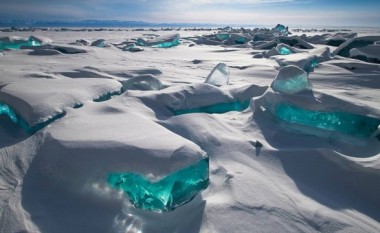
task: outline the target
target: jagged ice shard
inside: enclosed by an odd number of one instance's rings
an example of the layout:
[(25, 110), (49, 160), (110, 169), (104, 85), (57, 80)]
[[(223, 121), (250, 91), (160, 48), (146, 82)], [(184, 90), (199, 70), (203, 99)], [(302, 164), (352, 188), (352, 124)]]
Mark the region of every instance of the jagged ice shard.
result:
[(349, 113), (345, 112), (327, 112), (304, 109), (290, 104), (282, 103), (275, 106), (275, 116), (280, 119), (287, 122), (308, 126), (314, 127), (326, 130), (333, 131), (361, 138), (367, 138), (371, 136), (377, 129), (380, 123), (379, 119)]
[(209, 183), (209, 160), (207, 158), (201, 160), (197, 163), (173, 173), (161, 179), (152, 181), (143, 176), (133, 173), (122, 173), (110, 174), (108, 177), (108, 183), (114, 188), (123, 190), (127, 195), (132, 205), (145, 210), (157, 212), (168, 212), (184, 204), (189, 202), (201, 191), (207, 188)]
[(271, 86), (273, 90), (274, 90), (281, 93), (292, 94), (302, 91), (307, 90), (311, 90), (312, 86), (308, 79), (308, 75), (305, 71), (298, 67), (296, 66), (290, 65), (281, 68), (278, 75), (276, 77)]
[(211, 84), (217, 86), (221, 86), (229, 83), (230, 76), (230, 72), (229, 68), (226, 64), (222, 63), (219, 63), (218, 65), (214, 67), (214, 68), (211, 72), (206, 79), (205, 83)]

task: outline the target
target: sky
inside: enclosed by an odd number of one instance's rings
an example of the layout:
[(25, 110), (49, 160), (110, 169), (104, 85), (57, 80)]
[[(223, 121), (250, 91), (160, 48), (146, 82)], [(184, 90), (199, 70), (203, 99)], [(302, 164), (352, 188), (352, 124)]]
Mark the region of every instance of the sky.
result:
[(67, 20), (71, 21), (82, 20), (122, 20), (141, 21), (157, 23), (200, 23), (254, 25), (267, 25), (281, 23), (286, 25), (347, 26), (380, 26), (380, 0), (262, 0), (146, 0), (0, 0), (0, 20), (18, 19), (23, 20)]

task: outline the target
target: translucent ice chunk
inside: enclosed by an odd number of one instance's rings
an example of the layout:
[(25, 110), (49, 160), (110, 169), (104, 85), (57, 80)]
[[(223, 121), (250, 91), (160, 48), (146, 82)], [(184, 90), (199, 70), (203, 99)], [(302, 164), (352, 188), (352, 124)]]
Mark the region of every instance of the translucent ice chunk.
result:
[(11, 37), (8, 38), (1, 38), (0, 43), (0, 51), (6, 50), (9, 49), (14, 50), (18, 50), (23, 46), (38, 46), (41, 44), (32, 38), (27, 39), (29, 40), (15, 39)]
[(286, 45), (281, 43), (282, 44), (278, 44), (276, 47), (276, 51), (277, 50), (279, 54), (283, 55), (287, 55), (295, 53), (295, 51), (290, 47)]
[(274, 29), (275, 30), (283, 34), (287, 34), (289, 33), (288, 28), (283, 25), (279, 24), (278, 23)]
[(148, 40), (144, 40), (143, 38), (138, 38), (136, 44), (140, 46), (149, 46), (155, 48), (168, 48), (179, 45), (180, 43), (180, 36), (177, 32), (177, 34), (171, 34), (167, 35), (159, 36), (156, 38)]
[(341, 133), (346, 134), (357, 137), (363, 138), (367, 138), (373, 134), (377, 129), (380, 123), (379, 119), (343, 112), (329, 112), (315, 111), (301, 108), (293, 105), (283, 103), (279, 104), (275, 107), (275, 113), (276, 117), (287, 122), (303, 125), (309, 126), (331, 131), (335, 131)]
[(282, 67), (279, 72), (279, 73), (271, 85), (272, 89), (278, 92), (289, 94), (293, 94), (304, 90), (310, 90), (312, 86), (308, 79), (308, 75), (305, 71), (298, 67), (296, 66), (290, 65), (288, 66)]
[(230, 73), (229, 68), (226, 64), (222, 63), (219, 63), (218, 65), (214, 67), (214, 68), (211, 72), (206, 79), (205, 83), (208, 83), (217, 86), (221, 86), (229, 83)]
[(231, 37), (231, 34), (225, 33), (220, 33), (216, 35), (217, 38), (222, 41), (227, 40)]
[(193, 113), (200, 113), (217, 114), (221, 114), (232, 111), (242, 111), (249, 107), (250, 102), (249, 100), (247, 101), (239, 102), (221, 103), (213, 105), (205, 106), (200, 107), (191, 109), (177, 110), (173, 111), (175, 115), (179, 115)]
[(158, 180), (152, 181), (145, 177), (134, 173), (122, 173), (110, 174), (108, 177), (108, 183), (114, 188), (121, 189), (127, 194), (130, 201), (135, 207), (156, 212), (168, 212), (190, 201), (201, 191), (207, 188), (209, 183), (209, 163), (208, 158), (201, 160), (195, 164), (171, 174)]

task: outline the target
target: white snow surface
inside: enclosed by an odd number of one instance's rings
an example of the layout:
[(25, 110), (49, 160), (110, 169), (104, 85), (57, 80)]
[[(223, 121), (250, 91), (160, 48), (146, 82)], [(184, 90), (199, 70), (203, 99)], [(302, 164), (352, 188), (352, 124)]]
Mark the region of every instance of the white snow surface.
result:
[[(321, 111), (337, 110), (380, 119), (380, 65), (330, 54), (336, 47), (326, 45), (329, 38), (351, 38), (351, 35), (322, 35), (311, 40), (299, 41), (310, 49), (296, 48), (296, 54), (256, 58), (251, 56), (269, 52), (251, 43), (240, 45), (220, 43), (211, 39), (218, 31), (181, 31), (181, 44), (173, 48), (163, 49), (146, 47), (139, 53), (123, 52), (124, 47), (149, 33), (171, 37), (174, 32), (157, 30), (103, 31), (66, 30), (62, 31), (36, 31), (32, 34), (50, 44), (16, 51), (3, 51), (0, 60), (0, 103), (6, 103), (30, 124), (43, 122), (61, 112), (66, 114), (32, 135), (27, 134), (2, 115), (0, 119), (0, 233), (103, 233), (107, 232), (126, 233), (214, 232), (218, 233), (279, 232), (380, 232), (380, 141), (375, 133), (368, 140), (345, 137), (330, 138), (322, 129), (316, 134), (285, 127), (266, 113), (263, 104), (281, 101), (309, 109)], [(136, 172), (154, 180), (195, 163), (207, 156), (210, 162), (210, 186), (190, 202), (169, 213), (152, 213), (132, 207), (124, 193), (106, 184), (107, 174), (114, 172)], [(308, 74), (313, 90), (290, 95), (273, 91), (270, 86), (283, 65), (303, 66), (315, 58), (319, 64)], [(250, 106), (243, 111), (232, 111), (221, 114), (204, 113), (174, 114), (175, 110), (185, 110), (238, 101), (250, 101)], [(203, 82), (218, 63), (225, 63), (230, 69), (230, 84), (217, 87)], [(266, 29), (250, 30), (234, 30), (234, 33), (242, 33), (248, 38), (263, 38), (261, 44), (269, 42), (275, 46), (276, 38)], [(161, 81), (160, 88), (139, 88), (124, 90), (129, 80)], [(12, 32), (1, 32), (0, 37), (17, 39), (30, 37), (30, 32)], [(126, 92), (101, 102), (94, 102), (96, 98), (122, 89)], [(102, 38), (111, 46), (102, 48), (84, 45)], [(380, 39), (371, 36), (374, 42)], [(87, 42), (78, 44), (79, 39)]]

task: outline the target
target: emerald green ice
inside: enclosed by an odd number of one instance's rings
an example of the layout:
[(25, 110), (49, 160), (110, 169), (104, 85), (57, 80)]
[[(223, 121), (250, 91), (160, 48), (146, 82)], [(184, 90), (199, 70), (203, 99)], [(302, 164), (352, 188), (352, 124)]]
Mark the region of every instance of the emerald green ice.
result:
[(176, 46), (180, 44), (180, 40), (179, 39), (175, 39), (175, 40), (168, 42), (162, 42), (155, 45), (153, 45), (150, 47), (157, 48), (168, 48)]
[(343, 112), (330, 112), (316, 111), (304, 109), (293, 105), (283, 103), (279, 104), (275, 107), (275, 113), (276, 117), (287, 122), (303, 125), (314, 127), (330, 131), (333, 131), (357, 137), (362, 138), (367, 138), (371, 136), (377, 129), (380, 123), (380, 120), (375, 118)]
[(0, 103), (0, 115), (7, 115), (12, 122), (17, 123), (18, 121), (18, 119), (15, 112), (7, 105), (2, 103)]
[(109, 175), (107, 181), (111, 187), (122, 190), (126, 193), (132, 205), (145, 210), (157, 212), (168, 212), (184, 204), (189, 202), (201, 191), (207, 188), (209, 183), (209, 160), (207, 158), (201, 160), (195, 164), (168, 175), (156, 181), (152, 181), (141, 175), (133, 173), (115, 173)]
[(279, 24), (278, 23), (274, 29), (275, 30), (276, 30), (281, 33), (286, 34), (288, 34), (289, 33), (288, 28), (283, 25)]
[(231, 37), (231, 35), (227, 33), (219, 33), (221, 34), (217, 34), (216, 37), (220, 40), (222, 41), (227, 40)]
[(26, 41), (13, 41), (15, 42), (7, 41), (0, 41), (0, 51), (6, 50), (7, 49), (14, 50), (18, 50), (23, 46), (39, 46), (40, 44), (40, 43), (36, 41), (31, 38), (30, 38)]
[(178, 39), (172, 40), (174, 41), (161, 42), (153, 44), (150, 44), (144, 41), (143, 39), (139, 38), (136, 43), (137, 45), (142, 46), (150, 46), (154, 48), (168, 48), (176, 46), (180, 44), (180, 40)]
[(216, 114), (220, 114), (232, 111), (242, 111), (249, 107), (250, 101), (248, 100), (246, 101), (241, 102), (239, 101), (235, 102), (223, 103), (195, 108), (191, 109), (177, 110), (173, 111), (175, 115), (179, 115), (193, 113), (201, 113)]
[(279, 53), (282, 55), (287, 55), (292, 54), (291, 50), (283, 46), (283, 48), (282, 46), (279, 50)]

